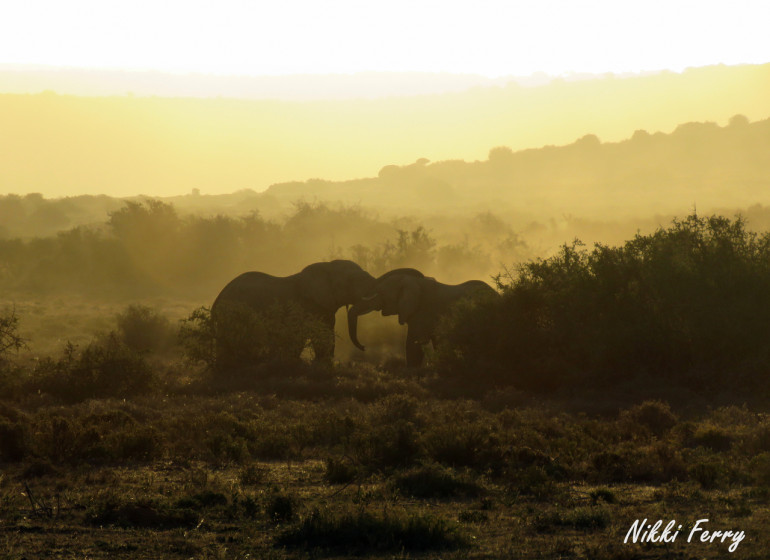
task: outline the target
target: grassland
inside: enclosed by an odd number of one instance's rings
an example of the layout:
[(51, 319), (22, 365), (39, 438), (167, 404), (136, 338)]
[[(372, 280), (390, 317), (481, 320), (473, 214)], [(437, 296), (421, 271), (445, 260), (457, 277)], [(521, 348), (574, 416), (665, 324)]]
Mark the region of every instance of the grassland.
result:
[(674, 520), (686, 527), (706, 517), (712, 529), (745, 531), (746, 538), (730, 557), (763, 558), (767, 548), (770, 490), (770, 417), (750, 406), (703, 407), (704, 397), (686, 396), (673, 408), (657, 400), (618, 407), (615, 399), (528, 395), (511, 389), (488, 391), (477, 398), (459, 398), (431, 372), (359, 365), (326, 369), (306, 366), (245, 381), (248, 390), (215, 391), (208, 380), (182, 381), (132, 399), (90, 399), (66, 405), (47, 395), (30, 394), (0, 406), (0, 450), (2, 454), (0, 542), (3, 558), (291, 558), (364, 556), (374, 558), (719, 558), (728, 555), (728, 543), (686, 543), (686, 533), (670, 544), (623, 544), (635, 519)]

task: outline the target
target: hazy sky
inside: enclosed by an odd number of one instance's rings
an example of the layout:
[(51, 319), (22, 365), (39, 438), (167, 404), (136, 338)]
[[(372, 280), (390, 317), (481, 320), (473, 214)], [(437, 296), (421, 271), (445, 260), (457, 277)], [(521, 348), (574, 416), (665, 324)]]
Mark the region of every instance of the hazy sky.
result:
[(117, 2), (109, 0), (29, 0), (4, 3), (0, 24), (0, 63), (236, 74), (349, 73), (364, 71), (416, 71), (476, 73), (491, 77), (530, 74), (538, 70), (553, 74), (572, 72), (615, 72), (672, 69), (715, 64), (770, 63), (770, 42), (767, 31), (770, 8), (767, 0), (734, 0), (730, 2), (665, 0), (639, 1), (599, 0), (478, 0), (459, 2), (424, 0), (270, 0), (138, 0)]

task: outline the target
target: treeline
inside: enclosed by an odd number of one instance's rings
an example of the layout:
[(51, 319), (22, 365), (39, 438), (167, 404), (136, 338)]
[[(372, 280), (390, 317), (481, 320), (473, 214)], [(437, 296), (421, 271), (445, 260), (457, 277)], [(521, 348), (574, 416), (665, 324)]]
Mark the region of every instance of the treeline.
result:
[(746, 206), (763, 200), (770, 184), (770, 119), (751, 123), (742, 115), (734, 115), (726, 127), (712, 122), (680, 124), (671, 134), (638, 130), (626, 141), (603, 144), (598, 136), (589, 134), (568, 145), (514, 151), (504, 145), (490, 150), (487, 160), (471, 162), (457, 160), (431, 163), (425, 158), (406, 166), (389, 165), (382, 168), (377, 178), (340, 182), (314, 180), (273, 185), (265, 193), (281, 199), (314, 196), (327, 200), (360, 201), (366, 205), (390, 209), (413, 208), (423, 206), (439, 211), (495, 205), (498, 211), (529, 213), (539, 218), (564, 212), (594, 219), (624, 213), (624, 217), (664, 213), (679, 213), (695, 204), (712, 209), (728, 206)]
[[(242, 216), (258, 211), (263, 218), (282, 220), (293, 213), (296, 200), (313, 200), (336, 204), (354, 205), (375, 211), (389, 219), (416, 214), (425, 225), (441, 216), (472, 216), (493, 209), (519, 230), (556, 230), (551, 220), (573, 220), (568, 229), (549, 232), (548, 241), (572, 236), (591, 237), (597, 228), (603, 229), (600, 238), (620, 241), (640, 225), (640, 219), (657, 214), (680, 215), (696, 206), (700, 210), (730, 214), (725, 209), (746, 208), (759, 202), (765, 203), (770, 181), (770, 119), (751, 123), (745, 116), (735, 115), (726, 126), (693, 122), (681, 125), (670, 134), (637, 131), (630, 139), (616, 143), (602, 143), (596, 135), (587, 135), (571, 144), (518, 151), (502, 146), (491, 149), (486, 161), (441, 161), (433, 163), (423, 158), (412, 164), (383, 166), (376, 177), (334, 182), (318, 179), (273, 185), (264, 193), (244, 190), (225, 195), (205, 195), (195, 189), (183, 196), (153, 199), (173, 205), (180, 214)], [(120, 209), (126, 200), (104, 196), (84, 196), (47, 199), (38, 194), (21, 195), (0, 195), (0, 239), (43, 237), (84, 225), (103, 223), (110, 213)], [(752, 227), (770, 225), (770, 211), (752, 208)], [(621, 237), (610, 231), (605, 222), (631, 222), (635, 222)], [(138, 197), (127, 201), (140, 202), (152, 197)]]
[(241, 217), (180, 215), (172, 205), (156, 200), (128, 202), (121, 209), (111, 212), (107, 221), (97, 227), (77, 227), (51, 237), (0, 240), (0, 285), (7, 295), (15, 293), (39, 294), (78, 293), (87, 296), (122, 296), (141, 297), (157, 295), (211, 300), (226, 282), (245, 270), (259, 270), (278, 275), (292, 274), (312, 262), (337, 258), (351, 258), (375, 275), (400, 266), (413, 266), (444, 278), (485, 277), (499, 270), (500, 263), (521, 260), (529, 256), (526, 244), (502, 221), (488, 213), (468, 218), (463, 227), (474, 232), (472, 244), (467, 237), (460, 243), (439, 243), (430, 231), (412, 220), (385, 221), (359, 208), (297, 202), (292, 213), (282, 220), (268, 220), (255, 213)]

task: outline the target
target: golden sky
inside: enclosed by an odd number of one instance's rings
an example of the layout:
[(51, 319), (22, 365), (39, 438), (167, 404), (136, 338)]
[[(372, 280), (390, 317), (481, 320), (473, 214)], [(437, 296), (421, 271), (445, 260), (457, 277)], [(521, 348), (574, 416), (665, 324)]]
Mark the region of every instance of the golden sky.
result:
[[(38, 67), (130, 72), (56, 72), (56, 86), (38, 82), (26, 89), (4, 89), (0, 80), (0, 193), (40, 192), (47, 196), (98, 193), (172, 195), (199, 189), (205, 193), (224, 193), (248, 187), (261, 192), (272, 183), (313, 178), (341, 180), (375, 176), (387, 164), (408, 165), (419, 158), (483, 160), (492, 147), (537, 148), (549, 144), (568, 144), (587, 134), (595, 134), (604, 142), (629, 138), (638, 129), (669, 132), (682, 122), (712, 120), (723, 124), (738, 112), (755, 121), (770, 116), (767, 102), (767, 70), (735, 70), (730, 76), (684, 70), (718, 64), (770, 63), (767, 0), (733, 0), (732, 2), (653, 0), (473, 0), (468, 2), (422, 0), (134, 0), (7, 1), (0, 12), (0, 72)], [(148, 76), (135, 70), (158, 72), (159, 79), (171, 82), (167, 73), (198, 73), (204, 80), (216, 81), (206, 75), (291, 76), (296, 74), (318, 74), (318, 80), (340, 83), (359, 72), (469, 73), (490, 78), (530, 75), (539, 72), (568, 78), (545, 88), (498, 87), (434, 97), (291, 103), (287, 101), (245, 102), (221, 99), (160, 99), (167, 93), (150, 89), (133, 99), (126, 88), (96, 94), (102, 98), (72, 96), (73, 91), (57, 90), (74, 73), (77, 81), (116, 79), (116, 88), (123, 88), (126, 77), (140, 81)], [(600, 74), (668, 70), (683, 74), (617, 81), (606, 75), (594, 84), (573, 84), (570, 73)], [(240, 97), (224, 91), (212, 96)], [(33, 96), (1, 94), (37, 93)]]

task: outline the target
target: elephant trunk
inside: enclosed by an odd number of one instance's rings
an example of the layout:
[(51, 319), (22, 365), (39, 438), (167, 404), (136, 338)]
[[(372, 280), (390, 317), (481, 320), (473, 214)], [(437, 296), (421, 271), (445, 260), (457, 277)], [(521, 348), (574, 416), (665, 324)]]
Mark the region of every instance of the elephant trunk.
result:
[(378, 309), (378, 299), (376, 295), (368, 298), (364, 298), (350, 307), (347, 314), (348, 322), (348, 328), (349, 336), (353, 344), (359, 349), (363, 351), (366, 349), (359, 341), (357, 335), (358, 316), (365, 314)]

